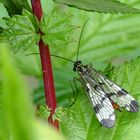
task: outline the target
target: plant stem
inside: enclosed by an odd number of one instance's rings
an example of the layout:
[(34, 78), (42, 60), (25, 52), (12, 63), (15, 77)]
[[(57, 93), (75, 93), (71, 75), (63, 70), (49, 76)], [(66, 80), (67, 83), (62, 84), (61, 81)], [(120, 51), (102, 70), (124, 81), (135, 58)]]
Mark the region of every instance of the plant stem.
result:
[[(44, 83), (44, 88), (45, 92), (46, 102), (51, 112), (49, 118), (48, 117), (48, 122), (56, 128), (59, 129), (59, 124), (57, 120), (53, 120), (53, 115), (54, 115), (57, 103), (56, 104), (55, 90), (53, 76), (51, 61), (50, 53), (48, 45), (45, 45), (43, 41), (40, 38), (39, 45), (40, 57), (42, 66), (42, 70)], [(31, 0), (33, 12), (36, 17), (37, 17), (38, 21), (40, 21), (43, 14), (43, 13), (40, 0)], [(39, 33), (40, 34), (42, 34), (41, 30)]]

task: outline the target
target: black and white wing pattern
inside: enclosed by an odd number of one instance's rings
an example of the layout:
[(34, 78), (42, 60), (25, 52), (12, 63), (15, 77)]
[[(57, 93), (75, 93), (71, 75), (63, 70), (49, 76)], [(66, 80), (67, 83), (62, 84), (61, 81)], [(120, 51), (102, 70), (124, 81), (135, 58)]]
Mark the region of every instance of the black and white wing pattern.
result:
[(102, 75), (98, 73), (99, 74), (97, 74), (100, 85), (102, 82), (102, 87), (107, 94), (107, 95), (111, 101), (117, 104), (120, 108), (124, 108), (128, 111), (133, 112), (138, 112), (139, 108), (139, 105), (137, 101), (132, 96), (128, 94), (128, 92), (118, 86), (117, 84), (113, 83), (113, 82)]
[(101, 88), (94, 80), (94, 79), (91, 78), (85, 75), (82, 76), (82, 77), (84, 85), (85, 87), (86, 85), (87, 93), (87, 94), (92, 105), (97, 118), (101, 124), (105, 127), (110, 128), (114, 126), (115, 122), (115, 116), (113, 107), (109, 99), (106, 94)]
[(120, 110), (120, 108), (124, 108), (128, 111), (134, 112), (138, 112), (139, 106), (137, 102), (132, 96), (128, 94), (128, 92), (121, 88), (116, 84), (111, 81), (91, 67), (92, 66), (87, 65), (83, 65), (81, 61), (77, 61), (74, 63), (74, 67), (73, 70), (78, 72), (80, 76), (81, 82), (87, 91), (87, 94), (90, 100), (94, 110), (97, 118), (102, 125), (109, 128), (113, 127), (115, 123), (115, 119), (114, 108)]

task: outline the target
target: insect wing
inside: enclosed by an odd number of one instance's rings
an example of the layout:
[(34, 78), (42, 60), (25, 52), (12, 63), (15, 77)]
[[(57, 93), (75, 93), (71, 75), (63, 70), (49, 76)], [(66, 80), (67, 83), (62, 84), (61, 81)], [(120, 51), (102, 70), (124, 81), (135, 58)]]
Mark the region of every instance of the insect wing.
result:
[(102, 125), (108, 128), (110, 128), (114, 126), (115, 120), (114, 110), (112, 105), (109, 99), (100, 87), (101, 86), (97, 85), (95, 81), (89, 77), (85, 75), (81, 78), (84, 79), (84, 82), (87, 88), (87, 93), (92, 105), (97, 118)]
[(99, 74), (98, 73), (99, 82), (102, 83), (102, 87), (107, 94), (110, 99), (110, 100), (119, 105), (119, 107), (124, 108), (128, 111), (133, 112), (138, 112), (139, 106), (138, 102), (130, 95), (129, 96), (128, 92), (121, 88), (116, 84), (114, 83), (110, 80), (103, 76)]

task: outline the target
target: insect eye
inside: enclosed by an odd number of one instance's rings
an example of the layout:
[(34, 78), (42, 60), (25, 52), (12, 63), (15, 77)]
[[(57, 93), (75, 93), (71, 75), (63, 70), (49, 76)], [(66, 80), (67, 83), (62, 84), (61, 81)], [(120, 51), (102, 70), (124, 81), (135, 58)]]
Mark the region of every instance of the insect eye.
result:
[(82, 70), (81, 67), (77, 67), (77, 71), (81, 71)]

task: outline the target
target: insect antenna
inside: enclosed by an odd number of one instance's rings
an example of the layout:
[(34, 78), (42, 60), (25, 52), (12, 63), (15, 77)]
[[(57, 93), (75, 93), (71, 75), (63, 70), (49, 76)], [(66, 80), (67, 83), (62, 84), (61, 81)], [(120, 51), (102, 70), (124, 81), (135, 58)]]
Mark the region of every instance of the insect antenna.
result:
[(70, 59), (59, 56), (55, 55), (51, 55), (51, 56), (63, 59), (73, 63), (74, 63), (76, 62)]
[(89, 17), (85, 22), (81, 30), (81, 31), (78, 43), (77, 54), (76, 61), (78, 61), (78, 58), (80, 46), (82, 35), (85, 27), (89, 19)]
[[(51, 55), (51, 56), (63, 59), (73, 63), (74, 63), (76, 62), (70, 59), (59, 56), (55, 55)], [(26, 54), (26, 56), (34, 55), (38, 55), (40, 53), (29, 53), (31, 54)]]

